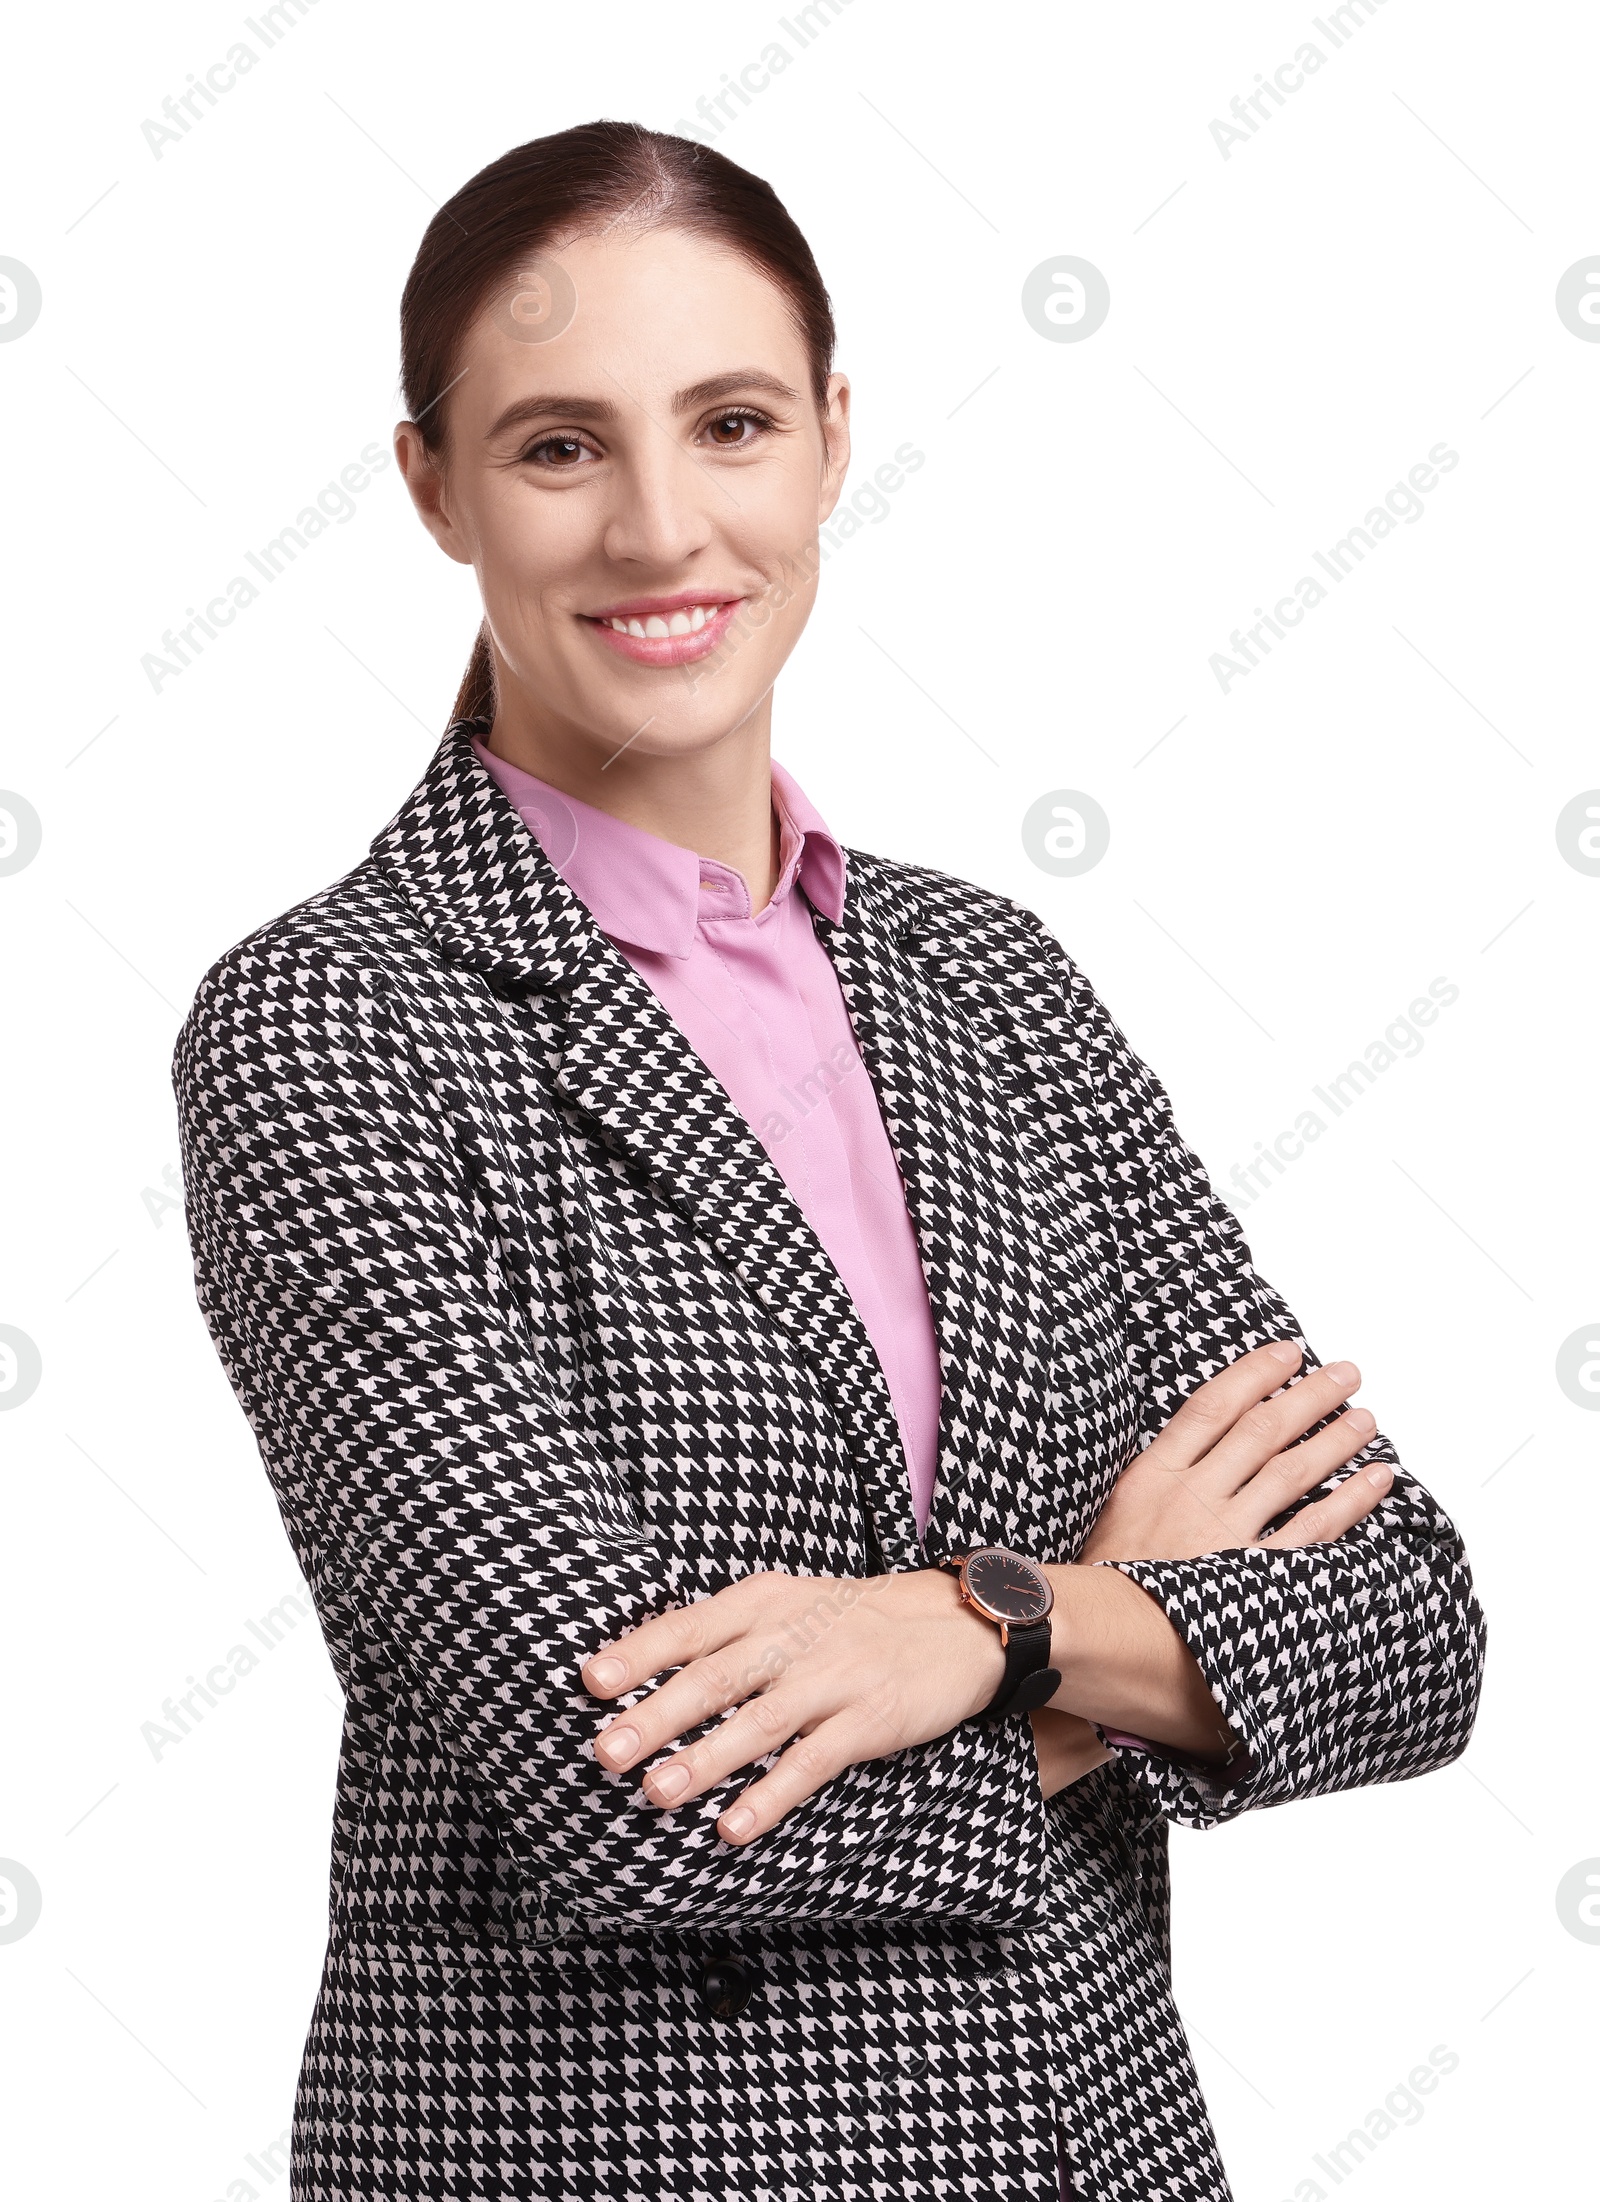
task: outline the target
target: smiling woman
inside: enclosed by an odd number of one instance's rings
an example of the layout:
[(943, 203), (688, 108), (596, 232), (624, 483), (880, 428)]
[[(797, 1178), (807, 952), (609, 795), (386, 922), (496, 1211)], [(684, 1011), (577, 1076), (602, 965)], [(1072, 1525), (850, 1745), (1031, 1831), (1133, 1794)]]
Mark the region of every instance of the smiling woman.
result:
[[(706, 797), (700, 775), (638, 771), (598, 780), (625, 747), (645, 758), (702, 754), (760, 712), (815, 600), (817, 530), (836, 504), (848, 460), (848, 383), (831, 370), (832, 313), (815, 264), (767, 186), (686, 141), (575, 132), (507, 156), (460, 194), (465, 243), (451, 223), (434, 222), (407, 286), (401, 314), (408, 421), (397, 433), (397, 455), (426, 524), (449, 555), (476, 568), (486, 616), (455, 711), (458, 720), (493, 715), (495, 751), (590, 799), (627, 787), (619, 815), (679, 830)], [(531, 263), (553, 258), (575, 304), (570, 321), (536, 343), (508, 310)], [(727, 652), (713, 693), (700, 678), (640, 681), (637, 669), (705, 668), (738, 623), (742, 648)], [(681, 821), (652, 810), (670, 784), (687, 807)], [(640, 580), (692, 572), (683, 587), (639, 586)], [(738, 745), (753, 766), (765, 770), (761, 741)]]
[(982, 2196), (1218, 2202), (1229, 2194), (1170, 1989), (1164, 1831), (1445, 1765), (1466, 1745), (1479, 1691), (1483, 1629), (1459, 1537), (1362, 1408), (1353, 1364), (1318, 1365), (1176, 1128), (1164, 1090), (1033, 912), (957, 878), (843, 845), (770, 750), (773, 688), (815, 601), (819, 539), (849, 470), (849, 391), (812, 254), (769, 187), (699, 144), (601, 122), (508, 153), (439, 209), (404, 291), (398, 461), (424, 526), (479, 581), (484, 619), (455, 710), (424, 777), (351, 872), (227, 951), (203, 979), (173, 1058), (199, 1303), (258, 1443), (346, 1696), (326, 1963), (301, 2070), (293, 2138), (295, 2202)]

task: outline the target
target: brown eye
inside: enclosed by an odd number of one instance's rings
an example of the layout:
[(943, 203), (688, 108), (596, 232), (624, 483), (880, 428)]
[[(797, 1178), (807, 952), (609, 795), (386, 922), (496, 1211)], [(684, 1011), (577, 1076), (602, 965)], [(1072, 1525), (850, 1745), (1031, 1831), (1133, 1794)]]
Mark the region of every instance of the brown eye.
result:
[(773, 424), (766, 417), (751, 410), (739, 409), (718, 417), (709, 424), (709, 433), (715, 447), (733, 450), (746, 447)]
[(544, 439), (532, 447), (525, 456), (529, 461), (557, 469), (570, 466), (583, 456), (584, 447), (580, 441), (570, 437), (558, 436)]

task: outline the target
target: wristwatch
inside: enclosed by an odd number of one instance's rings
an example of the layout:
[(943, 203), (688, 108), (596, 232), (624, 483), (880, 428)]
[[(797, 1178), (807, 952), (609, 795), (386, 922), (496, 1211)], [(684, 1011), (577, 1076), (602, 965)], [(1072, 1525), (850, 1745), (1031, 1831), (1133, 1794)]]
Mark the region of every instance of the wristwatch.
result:
[(1053, 1589), (1042, 1569), (1023, 1556), (998, 1546), (983, 1546), (963, 1558), (951, 1556), (941, 1564), (958, 1571), (961, 1599), (999, 1628), (1006, 1665), (994, 1699), (971, 1718), (983, 1720), (1030, 1712), (1046, 1703), (1059, 1687), (1061, 1674), (1050, 1665)]

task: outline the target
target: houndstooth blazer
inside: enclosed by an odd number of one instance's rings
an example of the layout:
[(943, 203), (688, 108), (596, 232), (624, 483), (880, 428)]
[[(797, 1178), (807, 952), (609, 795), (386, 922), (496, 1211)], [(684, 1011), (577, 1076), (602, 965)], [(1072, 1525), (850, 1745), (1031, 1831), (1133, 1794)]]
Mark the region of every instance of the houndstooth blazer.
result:
[[(665, 1813), (591, 1753), (606, 1708), (580, 1689), (579, 1660), (619, 1631), (761, 1568), (832, 1577), (911, 1568), (983, 1540), (1070, 1561), (1118, 1473), (1200, 1381), (1267, 1337), (1299, 1333), (1173, 1122), (1167, 1096), (1037, 916), (959, 879), (852, 850), (843, 922), (818, 919), (903, 1171), (936, 1321), (943, 1373), (938, 1486), (923, 1557), (890, 1394), (852, 1300), (758, 1140), (643, 980), (597, 928), (471, 751), (468, 723), (448, 729), (423, 779), (353, 870), (228, 951), (202, 979), (173, 1056), (199, 1306), (254, 1433), (347, 1700), (333, 1821), (329, 1942), (296, 2096), (291, 2191), (297, 2202), (546, 2197), (613, 2202), (1055, 2196), (1058, 2135), (1081, 2202), (1217, 2202), (1229, 2192), (1169, 1985), (1165, 1828), (1442, 1767), (1463, 1750), (1476, 1714), (1484, 1631), (1459, 1537), (1404, 1471), (1373, 1516), (1336, 1543), (1126, 1566), (1179, 1628), (1254, 1764), (1237, 1787), (1126, 1753), (1045, 1804), (1024, 1720), (961, 1730), (848, 1772), (748, 1850), (723, 1846), (713, 1825), (740, 1781)], [(1357, 1457), (1396, 1460), (1381, 1433)]]

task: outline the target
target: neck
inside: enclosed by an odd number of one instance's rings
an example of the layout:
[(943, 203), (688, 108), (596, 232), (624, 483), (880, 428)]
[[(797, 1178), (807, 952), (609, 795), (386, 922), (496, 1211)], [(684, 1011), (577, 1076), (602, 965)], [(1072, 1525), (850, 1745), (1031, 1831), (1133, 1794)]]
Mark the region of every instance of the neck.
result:
[(501, 672), (496, 713), (486, 745), (491, 751), (569, 796), (673, 843), (738, 870), (747, 882), (753, 912), (766, 908), (777, 880), (780, 833), (772, 800), (770, 747), (771, 691), (744, 722), (704, 749), (682, 754), (650, 753), (635, 742), (614, 753), (605, 750), (583, 729), (550, 720)]

